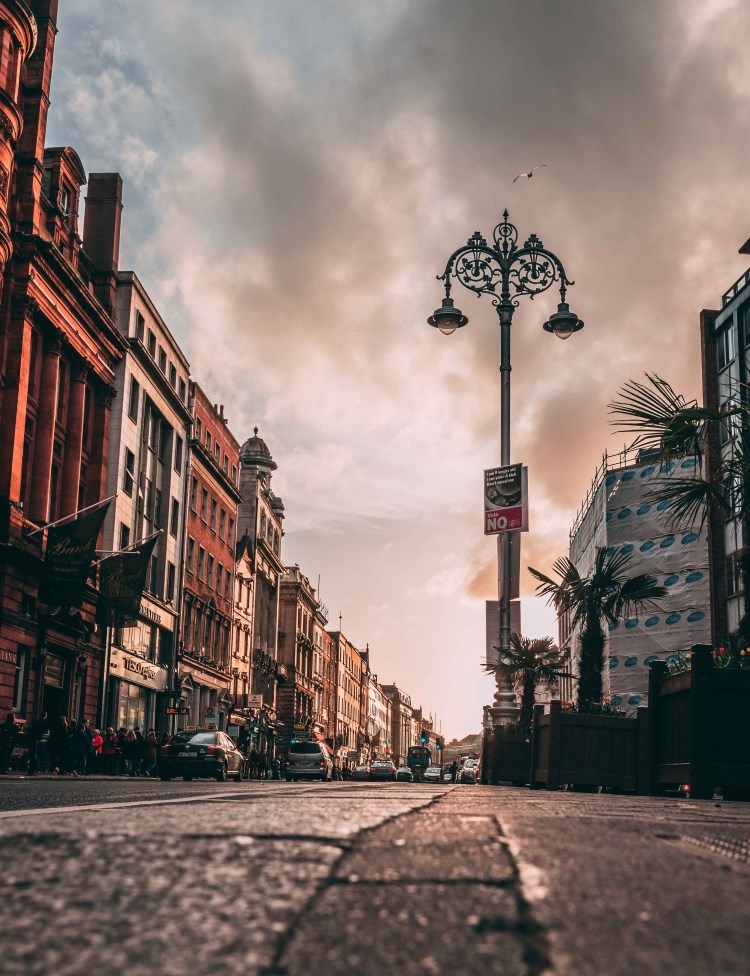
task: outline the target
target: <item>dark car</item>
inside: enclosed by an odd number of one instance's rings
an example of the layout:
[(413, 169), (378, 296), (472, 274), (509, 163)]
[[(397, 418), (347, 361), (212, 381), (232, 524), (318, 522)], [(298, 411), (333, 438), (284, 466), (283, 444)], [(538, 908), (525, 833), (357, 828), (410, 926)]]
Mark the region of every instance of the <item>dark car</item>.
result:
[(401, 781), (414, 782), (414, 773), (410, 767), (406, 766), (402, 766), (397, 769), (397, 773), (396, 775), (397, 781)]
[(385, 780), (396, 781), (397, 777), (397, 770), (394, 764), (391, 760), (375, 760), (370, 764), (369, 771), (369, 776), (370, 780)]
[(356, 765), (352, 771), (350, 779), (359, 781), (364, 780), (369, 780), (369, 765)]
[(162, 780), (170, 780), (176, 776), (182, 776), (183, 780), (189, 781), (196, 777), (211, 777), (221, 782), (232, 776), (239, 782), (246, 773), (246, 758), (236, 747), (231, 738), (221, 731), (195, 731), (177, 733), (168, 745), (164, 746), (159, 757), (159, 772)]

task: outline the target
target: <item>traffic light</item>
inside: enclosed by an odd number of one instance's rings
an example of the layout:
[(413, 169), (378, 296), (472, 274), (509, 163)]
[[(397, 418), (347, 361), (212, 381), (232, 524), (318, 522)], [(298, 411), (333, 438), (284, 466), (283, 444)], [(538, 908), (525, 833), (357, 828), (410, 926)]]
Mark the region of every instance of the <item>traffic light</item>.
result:
[(429, 739), (429, 734), (425, 731), (424, 730), (421, 734), (421, 743), (424, 745), (428, 743)]
[(443, 742), (442, 738), (439, 737), (436, 741), (436, 749), (438, 750), (442, 750), (443, 748)]

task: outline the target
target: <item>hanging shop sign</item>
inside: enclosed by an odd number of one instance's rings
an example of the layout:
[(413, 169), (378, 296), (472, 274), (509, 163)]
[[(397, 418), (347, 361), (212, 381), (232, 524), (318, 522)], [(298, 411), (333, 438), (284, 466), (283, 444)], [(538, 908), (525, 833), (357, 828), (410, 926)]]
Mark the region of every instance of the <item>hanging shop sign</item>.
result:
[(484, 470), (484, 482), (485, 534), (489, 535), (512, 531), (528, 531), (528, 469), (520, 463), (496, 468)]
[(45, 684), (60, 688), (64, 686), (65, 676), (65, 659), (56, 655), (48, 653), (45, 660), (44, 680)]

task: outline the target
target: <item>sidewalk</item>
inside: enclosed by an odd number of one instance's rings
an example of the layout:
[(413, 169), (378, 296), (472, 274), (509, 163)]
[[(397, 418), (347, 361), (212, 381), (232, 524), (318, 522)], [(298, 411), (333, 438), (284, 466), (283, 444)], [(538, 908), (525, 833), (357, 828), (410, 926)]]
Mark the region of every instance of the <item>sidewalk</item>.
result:
[(431, 805), (362, 835), (355, 849), (341, 860), (327, 890), (304, 919), (268, 976), (308, 976), (312, 973), (414, 976), (418, 974), (532, 976), (544, 973), (578, 976), (646, 976), (678, 973), (693, 976), (740, 976), (750, 973), (750, 874), (748, 867), (750, 804), (536, 791), (498, 787), (458, 787)]
[(101, 971), (113, 976), (386, 976), (741, 976), (750, 973), (750, 804), (540, 791), (502, 787), (403, 784), (280, 784), (274, 789), (217, 788), (200, 795), (178, 789), (150, 797), (124, 789), (119, 800), (34, 809), (15, 806), (0, 814), (0, 873), (4, 887), (4, 972), (11, 976), (78, 976)]

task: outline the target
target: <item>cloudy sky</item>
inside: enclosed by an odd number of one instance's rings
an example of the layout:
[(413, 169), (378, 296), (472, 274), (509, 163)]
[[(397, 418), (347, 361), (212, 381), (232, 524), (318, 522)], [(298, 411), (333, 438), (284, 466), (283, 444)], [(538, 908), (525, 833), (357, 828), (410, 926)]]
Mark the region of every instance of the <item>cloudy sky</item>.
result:
[[(750, 236), (750, 62), (746, 55), (750, 7), (741, 0), (342, 0), (61, 0), (47, 144), (75, 146), (89, 172), (119, 171), (125, 180), (121, 269), (135, 269), (192, 363), (193, 374), (215, 402), (222, 402), (240, 442), (257, 426), (279, 466), (273, 484), (286, 506), (284, 557), (307, 574), (350, 641), (370, 648), (373, 667), (383, 682), (396, 682), (438, 719), (449, 738), (477, 730), (495, 687), (479, 666), (484, 654), (484, 601), (496, 595), (496, 545), (482, 534), (482, 471), (499, 463), (499, 331), (492, 303), (456, 286), (453, 297), (470, 317), (469, 326), (447, 339), (425, 324), (443, 295), (437, 276), (451, 253), (479, 229), (488, 239), (506, 206), (523, 242), (533, 232), (561, 258), (574, 285), (567, 296), (586, 328), (564, 344), (540, 330), (556, 295), (521, 300), (512, 327), (512, 458), (529, 466), (531, 515), (521, 563), (547, 570), (567, 549), (568, 531), (604, 452), (622, 448), (605, 408), (625, 381), (656, 370), (686, 395), (700, 395), (698, 312), (713, 307), (748, 265), (736, 249)], [(529, 636), (555, 635), (554, 619), (523, 572), (523, 631)], [(518, 172), (542, 163), (532, 180), (511, 181)]]

